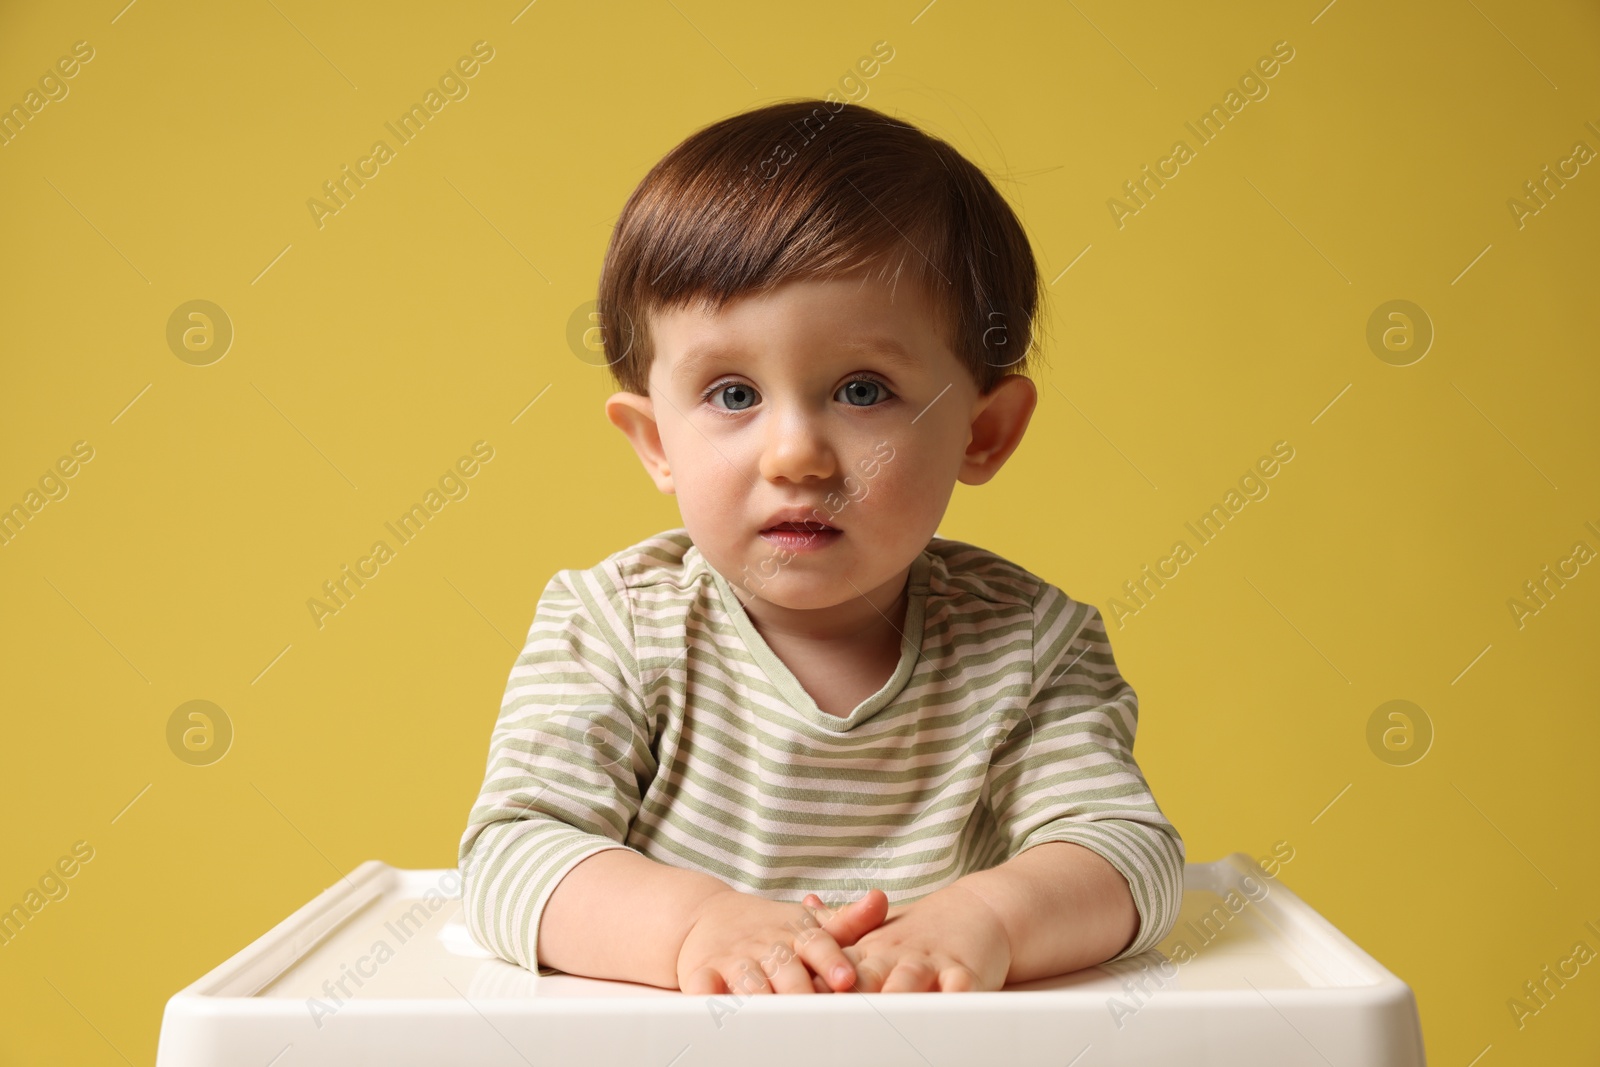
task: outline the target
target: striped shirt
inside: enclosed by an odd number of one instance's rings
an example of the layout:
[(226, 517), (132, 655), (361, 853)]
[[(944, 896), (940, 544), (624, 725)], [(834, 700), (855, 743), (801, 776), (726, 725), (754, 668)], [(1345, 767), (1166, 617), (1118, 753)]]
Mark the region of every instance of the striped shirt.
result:
[(1127, 880), (1140, 917), (1139, 934), (1116, 959), (1151, 949), (1172, 929), (1181, 898), (1184, 848), (1133, 760), (1138, 699), (1115, 665), (1100, 612), (1011, 562), (971, 544), (935, 536), (911, 566), (900, 659), (891, 678), (845, 717), (824, 713), (762, 638), (728, 583), (679, 527), (646, 539), (587, 568), (559, 570), (545, 587), (491, 736), (485, 779), (459, 846), (465, 925), (486, 950), (536, 971), (539, 920), (556, 884), (579, 861), (607, 848), (628, 848), (661, 863), (708, 873), (741, 891), (793, 903), (812, 891), (834, 907), (878, 886), (899, 906), (1046, 841), (1073, 841), (1105, 857)]

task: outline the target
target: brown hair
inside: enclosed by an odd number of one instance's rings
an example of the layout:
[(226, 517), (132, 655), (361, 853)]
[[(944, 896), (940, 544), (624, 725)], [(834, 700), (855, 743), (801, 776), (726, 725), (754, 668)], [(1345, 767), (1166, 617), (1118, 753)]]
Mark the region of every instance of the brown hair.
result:
[(699, 304), (714, 312), (739, 297), (795, 280), (836, 278), (877, 265), (877, 277), (895, 285), (903, 272), (928, 293), (939, 312), (947, 343), (985, 394), (1007, 373), (1024, 372), (1034, 352), (1035, 321), (1044, 293), (1028, 239), (1016, 215), (982, 171), (945, 142), (866, 106), (836, 100), (796, 99), (758, 108), (710, 124), (679, 143), (636, 186), (615, 226), (600, 277), (596, 306), (608, 368), (623, 390), (646, 396), (653, 350), (647, 322), (650, 312)]

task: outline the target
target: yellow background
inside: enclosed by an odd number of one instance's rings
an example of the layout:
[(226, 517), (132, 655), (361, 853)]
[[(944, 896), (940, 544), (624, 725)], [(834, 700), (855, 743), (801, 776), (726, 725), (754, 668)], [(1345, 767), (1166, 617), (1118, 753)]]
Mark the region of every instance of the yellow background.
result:
[[(152, 1063), (164, 1001), (368, 857), (417, 868), (452, 865), (507, 675), (545, 580), (679, 522), (600, 410), (611, 381), (568, 347), (568, 321), (592, 297), (610, 225), (647, 167), (699, 125), (781, 97), (825, 95), (881, 39), (895, 50), (859, 99), (946, 138), (991, 173), (1024, 219), (1050, 287), (1040, 404), (1024, 446), (992, 485), (959, 488), (940, 533), (990, 547), (1103, 608), (1279, 439), (1295, 460), (1111, 640), (1143, 703), (1137, 756), (1196, 861), (1293, 845), (1281, 879), (1417, 991), (1431, 1063), (1490, 1066), (1592, 1062), (1600, 1037), (1600, 968), (1591, 963), (1520, 1030), (1505, 1003), (1600, 922), (1595, 783), (1597, 566), (1590, 564), (1519, 630), (1505, 602), (1600, 525), (1594, 324), (1600, 164), (1591, 163), (1520, 229), (1505, 202), (1582, 140), (1600, 151), (1600, 13), (1589, 3), (1233, 4), (1225, 14), (1184, 4), (823, 3), (761, 13), (735, 3), (415, 5), (415, 14), (282, 0), (241, 5), (9, 5), (0, 19), (0, 104), (16, 100), (83, 39), (96, 55), (1, 153), (0, 507), (17, 502), (76, 440), (96, 455), (0, 554), (5, 672), (0, 903), (9, 906), (80, 839), (96, 854), (0, 956), (0, 1062)], [(480, 439), (495, 459), (343, 609), (318, 630), (305, 604)], [(496, 50), (469, 86), (320, 230), (305, 205), (480, 38)], [(1296, 56), (1144, 209), (1117, 229), (1105, 204), (1282, 39)], [(1437, 332), (1421, 362), (1391, 367), (1366, 345), (1367, 317), (1392, 298), (1419, 304)], [(194, 298), (220, 304), (237, 331), (224, 359), (191, 367), (167, 348), (168, 316)], [(220, 763), (190, 767), (167, 748), (168, 717), (195, 698), (224, 708), (236, 735)], [(1367, 747), (1367, 718), (1391, 698), (1420, 705), (1436, 734), (1421, 762), (1392, 767)]]

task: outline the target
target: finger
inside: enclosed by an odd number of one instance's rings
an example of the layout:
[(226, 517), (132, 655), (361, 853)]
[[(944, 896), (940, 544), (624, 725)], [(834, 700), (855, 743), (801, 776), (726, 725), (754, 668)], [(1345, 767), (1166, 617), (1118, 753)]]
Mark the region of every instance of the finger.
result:
[(766, 977), (754, 959), (746, 958), (739, 961), (723, 973), (728, 985), (728, 992), (743, 995), (752, 995), (769, 994), (773, 991)]
[(788, 954), (784, 961), (769, 977), (769, 981), (776, 992), (780, 994), (797, 994), (812, 995), (816, 992), (811, 980), (814, 976), (799, 959), (792, 954)]
[(810, 979), (815, 992), (820, 993), (832, 993), (833, 991), (823, 980), (821, 977), (815, 974), (811, 974)]
[(860, 938), (883, 923), (888, 911), (888, 898), (881, 889), (873, 888), (861, 898), (842, 909), (823, 924), (823, 929), (841, 945), (852, 945)]
[(859, 961), (855, 964), (856, 982), (851, 991), (865, 993), (879, 992), (886, 976), (885, 966), (882, 962), (874, 960)]
[(820, 928), (797, 942), (800, 961), (834, 990), (843, 991), (850, 988), (856, 981), (856, 971), (836, 940)]
[(965, 966), (955, 965), (946, 968), (939, 972), (938, 990), (946, 992), (964, 992), (977, 990), (978, 985), (975, 973)]
[(808, 893), (801, 903), (811, 914), (812, 918), (819, 926), (832, 919), (834, 912), (814, 893)]
[(723, 977), (714, 967), (707, 965), (696, 970), (682, 983), (681, 992), (691, 995), (723, 995), (729, 992)]
[(836, 908), (829, 905), (814, 893), (806, 895), (801, 905), (806, 908), (812, 924), (818, 928), (825, 928), (840, 917), (848, 907), (848, 903), (842, 904)]
[(923, 992), (933, 989), (937, 980), (937, 971), (932, 965), (924, 961), (911, 959), (902, 959), (896, 965), (883, 984), (880, 991), (884, 993), (909, 992)]

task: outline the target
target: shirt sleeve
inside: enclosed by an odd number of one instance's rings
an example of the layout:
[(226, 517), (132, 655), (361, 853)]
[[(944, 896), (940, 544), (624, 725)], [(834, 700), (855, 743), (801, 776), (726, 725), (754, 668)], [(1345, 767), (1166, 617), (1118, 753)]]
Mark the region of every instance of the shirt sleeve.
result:
[(539, 970), (537, 936), (542, 913), (557, 884), (579, 861), (606, 849), (622, 847), (656, 767), (649, 725), (642, 709), (628, 600), (615, 566), (608, 561), (597, 568), (556, 572), (541, 596), (524, 648), (512, 667), (490, 743), (485, 777), (457, 851), (462, 878), (462, 911), (468, 931), (485, 949), (532, 970)]
[(1033, 603), (1035, 665), (1033, 694), (1024, 715), (1014, 715), (991, 759), (987, 789), (1008, 858), (1047, 841), (1069, 841), (1089, 848), (1111, 863), (1128, 882), (1139, 916), (1139, 929), (1132, 943), (1112, 959), (1135, 955), (1156, 946), (1174, 926), (1182, 897), (1185, 848), (1180, 835), (1160, 810), (1133, 756), (1138, 696), (1117, 669), (1100, 612), (1047, 584)]

